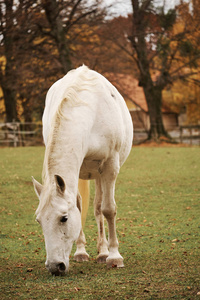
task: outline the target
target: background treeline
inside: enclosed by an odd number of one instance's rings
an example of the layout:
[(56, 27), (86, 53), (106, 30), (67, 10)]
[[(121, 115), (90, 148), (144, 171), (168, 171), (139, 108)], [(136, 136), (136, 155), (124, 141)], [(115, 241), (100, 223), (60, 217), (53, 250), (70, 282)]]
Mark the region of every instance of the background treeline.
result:
[[(13, 119), (27, 122), (41, 120), (46, 92), (51, 85), (70, 70), (84, 64), (100, 72), (113, 81), (113, 74), (129, 74), (138, 79), (140, 84), (143, 88), (148, 107), (151, 125), (149, 137), (157, 137), (167, 134), (162, 123), (161, 108), (163, 101), (169, 106), (178, 111), (190, 104), (190, 122), (194, 124), (198, 123), (200, 119), (200, 78), (199, 74), (200, 50), (200, 0), (193, 0), (188, 3), (183, 1), (173, 9), (155, 6), (153, 0), (130, 0), (130, 6), (134, 12), (125, 17), (112, 15), (113, 8), (106, 6), (106, 1), (68, 0), (42, 0), (38, 1), (26, 0), (0, 0), (0, 78), (1, 96), (0, 105), (1, 121), (12, 121)], [(120, 2), (123, 8), (123, 1)]]

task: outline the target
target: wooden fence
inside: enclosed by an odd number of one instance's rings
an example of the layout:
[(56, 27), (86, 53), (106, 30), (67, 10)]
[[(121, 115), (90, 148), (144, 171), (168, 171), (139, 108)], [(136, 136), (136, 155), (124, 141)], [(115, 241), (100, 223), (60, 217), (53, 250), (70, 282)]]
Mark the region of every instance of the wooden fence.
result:
[[(180, 142), (183, 143), (187, 141), (185, 140), (189, 141), (189, 142), (191, 145), (194, 144), (194, 143), (200, 145), (200, 125), (190, 125), (186, 126), (181, 126), (180, 129)], [(195, 142), (196, 140), (196, 143)]]
[[(11, 123), (0, 123), (0, 146), (15, 146), (13, 147), (22, 146), (26, 146), (41, 145), (43, 144), (42, 131), (42, 123), (25, 123), (13, 122)], [(191, 145), (193, 144), (200, 145), (200, 125), (190, 126), (183, 126), (172, 129), (169, 133), (176, 142), (186, 143)], [(140, 143), (148, 137), (148, 133), (144, 130), (140, 129), (134, 129), (134, 144)]]
[(31, 123), (25, 122), (27, 123), (14, 122), (10, 122), (12, 123), (0, 123), (0, 146), (15, 146), (13, 147), (22, 146), (29, 146), (38, 144), (42, 144), (42, 125), (38, 123)]
[[(168, 131), (169, 134), (175, 142), (188, 144), (193, 145), (199, 145), (200, 147), (200, 125), (187, 125), (189, 126), (184, 126), (174, 127), (172, 126)], [(144, 140), (148, 138), (148, 132), (142, 129), (134, 129), (134, 144), (136, 144), (136, 145), (143, 142)]]

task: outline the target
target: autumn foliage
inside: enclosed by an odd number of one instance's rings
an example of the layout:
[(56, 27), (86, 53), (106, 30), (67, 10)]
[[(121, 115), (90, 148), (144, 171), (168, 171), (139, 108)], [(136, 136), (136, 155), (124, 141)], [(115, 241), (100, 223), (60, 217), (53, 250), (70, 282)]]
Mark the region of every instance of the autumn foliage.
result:
[[(51, 84), (66, 73), (70, 69), (85, 64), (103, 74), (121, 74), (135, 77), (144, 89), (149, 111), (151, 111), (147, 94), (149, 87), (145, 90), (147, 72), (149, 72), (152, 89), (157, 89), (152, 100), (155, 105), (156, 94), (161, 98), (157, 110), (164, 103), (174, 111), (178, 113), (187, 111), (187, 124), (198, 124), (200, 119), (200, 76), (199, 72), (200, 46), (199, 0), (193, 0), (192, 5), (183, 3), (175, 8), (166, 12), (162, 9), (151, 9), (153, 1), (143, 1), (143, 5), (138, 7), (138, 16), (131, 14), (126, 17), (121, 16), (112, 18), (103, 6), (99, 0), (89, 6), (86, 0), (68, 1), (43, 0), (39, 3), (32, 1), (22, 1), (15, 5), (13, 0), (0, 2), (0, 31), (1, 35), (0, 46), (0, 76), (1, 94), (0, 107), (1, 119), (10, 121), (14, 118), (23, 121), (29, 121), (40, 120), (42, 115), (46, 93)], [(135, 32), (140, 26), (138, 22), (142, 22), (142, 31)], [(145, 49), (145, 61), (140, 49)], [(143, 36), (143, 41), (138, 42), (138, 36)], [(132, 2), (135, 6), (139, 1), (133, 0)]]

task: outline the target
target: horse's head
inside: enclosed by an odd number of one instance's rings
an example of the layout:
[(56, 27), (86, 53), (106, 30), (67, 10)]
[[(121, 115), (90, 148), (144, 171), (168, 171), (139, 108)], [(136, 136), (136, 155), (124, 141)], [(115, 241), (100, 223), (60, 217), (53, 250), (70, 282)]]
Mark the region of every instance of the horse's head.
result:
[(74, 241), (78, 238), (81, 228), (81, 215), (76, 203), (75, 195), (69, 195), (66, 190), (64, 180), (56, 174), (54, 178), (55, 179), (51, 186), (42, 185), (33, 178), (34, 189), (40, 201), (36, 214), (36, 219), (40, 224), (42, 228), (45, 240), (47, 259), (45, 264), (47, 269), (54, 275), (64, 275), (68, 271), (69, 265), (69, 257)]

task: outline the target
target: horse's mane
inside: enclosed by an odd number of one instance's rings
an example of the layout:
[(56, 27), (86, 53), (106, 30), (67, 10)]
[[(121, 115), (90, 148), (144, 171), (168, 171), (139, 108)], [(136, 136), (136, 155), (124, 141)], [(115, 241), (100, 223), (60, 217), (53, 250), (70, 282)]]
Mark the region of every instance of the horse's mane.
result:
[[(80, 98), (80, 92), (86, 90), (90, 91), (92, 87), (97, 83), (97, 78), (96, 72), (92, 72), (89, 68), (84, 65), (75, 70), (71, 70), (67, 75), (63, 77), (63, 81), (62, 84), (66, 84), (67, 87), (62, 96), (62, 98), (57, 108), (51, 121), (51, 127), (49, 131), (48, 139), (46, 147), (43, 166), (42, 179), (44, 187), (48, 188), (53, 185), (54, 182), (50, 182), (50, 180), (54, 180), (54, 176), (49, 176), (51, 168), (55, 163), (53, 156), (54, 148), (57, 142), (59, 129), (61, 122), (65, 119), (69, 119), (70, 117), (63, 114), (63, 108), (65, 104), (69, 107), (73, 107), (83, 105), (87, 105), (87, 102)], [(43, 208), (47, 203), (49, 198), (44, 198), (44, 203), (40, 202), (38, 210), (44, 209)], [(72, 82), (69, 84), (70, 80)]]

